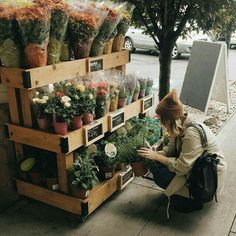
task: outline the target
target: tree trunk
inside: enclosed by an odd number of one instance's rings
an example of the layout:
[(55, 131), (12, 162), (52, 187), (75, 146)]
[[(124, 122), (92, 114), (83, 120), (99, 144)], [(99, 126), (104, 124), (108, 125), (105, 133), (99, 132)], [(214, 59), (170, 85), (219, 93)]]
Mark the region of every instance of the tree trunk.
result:
[(165, 40), (165, 41), (160, 49), (160, 53), (159, 58), (160, 65), (159, 84), (159, 100), (161, 101), (170, 90), (170, 81), (171, 69), (172, 55), (172, 51), (174, 47), (174, 44)]
[(231, 34), (231, 29), (227, 29), (226, 40), (227, 48), (229, 51), (230, 47), (230, 42), (231, 36), (232, 32)]

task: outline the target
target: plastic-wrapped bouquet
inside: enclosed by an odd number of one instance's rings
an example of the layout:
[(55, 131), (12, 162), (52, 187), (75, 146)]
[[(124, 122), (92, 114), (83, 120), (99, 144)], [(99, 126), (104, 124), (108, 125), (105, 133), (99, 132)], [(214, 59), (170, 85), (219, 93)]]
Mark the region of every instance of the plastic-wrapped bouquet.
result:
[(147, 78), (147, 85), (145, 95), (146, 96), (150, 95), (152, 93), (153, 85), (153, 79), (151, 78)]
[(138, 100), (139, 99), (140, 87), (140, 83), (136, 78), (136, 84), (133, 96), (132, 101), (134, 102)]
[(49, 7), (43, 7), (36, 3), (31, 3), (25, 6), (21, 6), (16, 9), (16, 19), (18, 23), (20, 29), (20, 33), (22, 41), (24, 48), (24, 52), (27, 65), (31, 68), (43, 66), (47, 65), (47, 48), (49, 39), (50, 25), (51, 13)]
[(119, 92), (119, 84), (115, 82), (110, 82), (110, 112), (113, 112), (117, 110), (118, 108)]
[(140, 89), (139, 98), (144, 98), (145, 96), (146, 89), (147, 85), (147, 80), (148, 79), (139, 77), (138, 80), (140, 84)]
[(68, 5), (62, 0), (38, 0), (39, 3), (43, 6), (48, 6), (51, 10), (51, 21), (50, 36), (48, 48), (48, 62), (49, 66), (50, 64), (59, 63), (60, 59), (61, 53), (62, 44), (64, 39), (68, 23), (69, 16), (69, 12)]
[(124, 81), (123, 80), (119, 87), (119, 94), (118, 107), (119, 109), (125, 106), (126, 106), (127, 103), (128, 93), (127, 89), (126, 89)]
[(125, 37), (126, 34), (128, 30), (131, 23), (132, 15), (134, 8), (135, 8), (134, 5), (129, 5), (131, 4), (126, 3), (125, 8), (127, 9), (123, 12), (122, 17), (122, 19), (117, 26), (117, 33), (115, 38), (114, 39), (112, 49), (113, 52), (117, 52), (122, 51), (124, 43)]
[(136, 89), (137, 80), (136, 79), (133, 75), (127, 75), (125, 78), (124, 83), (127, 93), (127, 105), (131, 104), (132, 102), (133, 97), (135, 89)]
[(120, 20), (122, 15), (121, 14), (121, 5), (116, 5), (109, 3), (105, 3), (107, 4), (102, 6), (102, 7), (105, 11), (109, 11), (108, 15), (103, 23), (98, 35), (97, 36), (93, 42), (90, 54), (92, 56), (98, 56), (103, 54), (105, 44), (109, 39), (109, 38)]
[(0, 4), (0, 65), (7, 67), (20, 67), (21, 61), (19, 46), (16, 43), (14, 32), (15, 32), (13, 20), (14, 18), (14, 10), (12, 6), (6, 1), (1, 1)]
[(100, 10), (102, 9), (97, 8), (95, 2), (94, 4), (78, 3), (73, 3), (71, 6), (71, 10), (69, 24), (69, 30), (71, 37), (72, 44), (76, 60), (77, 59), (89, 57), (91, 47), (94, 39), (98, 34), (101, 27), (109, 11)]

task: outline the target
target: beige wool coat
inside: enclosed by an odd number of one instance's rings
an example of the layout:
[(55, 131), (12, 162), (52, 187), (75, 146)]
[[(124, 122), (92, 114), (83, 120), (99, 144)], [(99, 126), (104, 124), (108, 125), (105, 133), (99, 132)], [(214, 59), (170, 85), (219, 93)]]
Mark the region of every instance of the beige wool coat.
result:
[[(169, 197), (174, 194), (180, 195), (185, 197), (189, 197), (189, 193), (188, 189), (186, 185), (186, 181), (189, 175), (194, 163), (199, 156), (204, 152), (204, 148), (202, 147), (200, 135), (198, 131), (195, 127), (187, 127), (191, 124), (196, 123), (192, 118), (187, 117), (185, 121), (183, 126), (183, 130), (180, 134), (176, 139), (171, 139), (169, 143), (163, 150), (168, 158), (166, 164), (170, 171), (176, 173), (176, 175), (165, 191), (165, 196)], [(217, 167), (218, 175), (218, 186), (217, 193), (219, 196), (222, 191), (224, 183), (224, 178), (226, 171), (226, 164), (224, 156), (216, 139), (216, 137), (208, 127), (203, 124), (201, 124), (204, 129), (206, 133), (208, 142), (208, 147), (205, 149), (210, 153), (217, 154), (220, 161)]]

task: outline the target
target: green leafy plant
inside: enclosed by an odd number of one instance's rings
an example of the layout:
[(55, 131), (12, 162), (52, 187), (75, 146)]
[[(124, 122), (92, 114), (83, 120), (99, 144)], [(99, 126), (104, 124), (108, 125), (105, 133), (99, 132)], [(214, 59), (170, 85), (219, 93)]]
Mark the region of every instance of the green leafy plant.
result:
[(79, 191), (81, 189), (88, 190), (92, 190), (93, 188), (99, 181), (94, 170), (95, 170), (96, 167), (93, 164), (91, 159), (87, 156), (85, 157), (79, 161), (73, 164), (73, 167), (68, 171), (69, 179), (73, 185), (77, 185)]

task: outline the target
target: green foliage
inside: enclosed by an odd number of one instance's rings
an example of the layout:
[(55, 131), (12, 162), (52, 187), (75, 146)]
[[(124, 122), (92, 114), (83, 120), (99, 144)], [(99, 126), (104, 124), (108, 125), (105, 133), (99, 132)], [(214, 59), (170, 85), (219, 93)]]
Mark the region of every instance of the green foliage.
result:
[(68, 171), (69, 179), (72, 184), (76, 184), (79, 190), (80, 189), (90, 190), (99, 182), (98, 180), (95, 171), (94, 172), (95, 167), (92, 163), (92, 161), (88, 156), (80, 160), (82, 161), (74, 163), (72, 168)]

